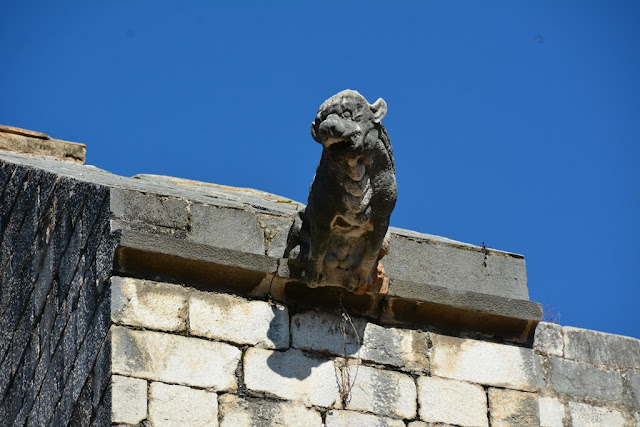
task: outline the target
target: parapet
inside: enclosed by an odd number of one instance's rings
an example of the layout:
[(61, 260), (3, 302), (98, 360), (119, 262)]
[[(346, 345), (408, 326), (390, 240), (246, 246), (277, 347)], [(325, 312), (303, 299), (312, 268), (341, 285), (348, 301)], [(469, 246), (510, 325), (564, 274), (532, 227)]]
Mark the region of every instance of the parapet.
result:
[(46, 144), (35, 154), (0, 152), (0, 420), (15, 425), (108, 425), (115, 423), (155, 425), (167, 421), (186, 425), (197, 421), (212, 425), (427, 425), (437, 423), (465, 426), (510, 425), (634, 425), (640, 412), (640, 340), (544, 323), (540, 305), (529, 300), (523, 256), (393, 227), (384, 269), (390, 279), (388, 294), (355, 294), (336, 287), (310, 288), (293, 277), (283, 256), (292, 219), (304, 205), (285, 197), (257, 191), (154, 175), (123, 177), (75, 161), (77, 157), (48, 153)]

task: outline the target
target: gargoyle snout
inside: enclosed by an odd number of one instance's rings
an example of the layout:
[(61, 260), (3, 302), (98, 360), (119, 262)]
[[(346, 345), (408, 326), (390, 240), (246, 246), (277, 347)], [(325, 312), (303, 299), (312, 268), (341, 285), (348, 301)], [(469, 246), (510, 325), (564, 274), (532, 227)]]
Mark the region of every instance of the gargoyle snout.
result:
[(312, 129), (312, 134), (315, 140), (326, 146), (328, 146), (336, 142), (342, 141), (351, 137), (360, 131), (360, 127), (356, 123), (346, 120), (335, 114), (331, 114), (323, 121), (320, 124), (316, 130), (315, 125)]

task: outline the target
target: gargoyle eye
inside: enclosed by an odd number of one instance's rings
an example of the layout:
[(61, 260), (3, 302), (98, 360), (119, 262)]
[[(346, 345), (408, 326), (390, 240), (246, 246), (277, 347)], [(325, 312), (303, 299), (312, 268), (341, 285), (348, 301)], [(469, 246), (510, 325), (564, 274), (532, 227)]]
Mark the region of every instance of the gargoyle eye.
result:
[(344, 111), (343, 113), (343, 117), (346, 118), (350, 118), (351, 116), (351, 112), (349, 111)]

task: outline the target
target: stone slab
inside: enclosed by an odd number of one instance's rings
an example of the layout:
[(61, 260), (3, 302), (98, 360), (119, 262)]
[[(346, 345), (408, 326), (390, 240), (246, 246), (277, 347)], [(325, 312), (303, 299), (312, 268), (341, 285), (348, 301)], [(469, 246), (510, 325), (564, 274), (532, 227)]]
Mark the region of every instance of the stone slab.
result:
[(621, 367), (640, 368), (640, 340), (634, 338), (571, 327), (563, 327), (565, 357), (570, 359), (604, 365), (608, 365)]
[(601, 368), (584, 363), (558, 358), (553, 356), (549, 356), (551, 368), (550, 383), (555, 391), (577, 397), (590, 397), (610, 401), (619, 401), (623, 400), (623, 386), (621, 374), (617, 371)]
[(340, 402), (334, 364), (331, 360), (319, 356), (315, 357), (305, 354), (298, 350), (289, 350), (284, 352), (255, 348), (249, 348), (244, 357), (244, 380), (247, 388), (252, 391), (271, 394), (283, 399), (299, 401), (306, 405), (314, 405), (328, 407)]
[(283, 426), (296, 426), (321, 427), (323, 423), (319, 413), (296, 402), (275, 401), (267, 399), (252, 398), (248, 397), (242, 398), (232, 394), (224, 394), (219, 397), (219, 410), (221, 417), (220, 427)]
[(419, 415), (422, 420), (431, 422), (446, 423), (464, 426), (488, 426), (487, 409), (487, 397), (485, 391), (481, 386), (460, 381), (435, 377), (419, 377), (417, 381), (418, 387)]
[(405, 427), (404, 421), (391, 418), (377, 416), (370, 414), (365, 414), (353, 411), (343, 410), (332, 410), (327, 413), (325, 424), (326, 427), (341, 427), (364, 426), (389, 427)]
[[(408, 419), (414, 418), (416, 414), (416, 403), (417, 391), (415, 381), (408, 375), (393, 371), (389, 371), (361, 365), (349, 365), (341, 368), (343, 375), (338, 378), (346, 380), (341, 384), (341, 388), (348, 395), (346, 409), (350, 409), (369, 412), (384, 416)], [(344, 375), (345, 370), (349, 370), (349, 375)]]
[(534, 349), (539, 352), (544, 354), (548, 354), (561, 357), (564, 355), (564, 346), (562, 328), (560, 325), (544, 322), (540, 322), (536, 328), (534, 340)]
[(187, 327), (187, 315), (188, 295), (186, 290), (183, 286), (129, 278), (111, 277), (111, 318), (113, 322), (129, 325), (169, 331), (185, 331)]
[(527, 391), (536, 391), (540, 388), (541, 368), (539, 362), (532, 349), (508, 345), (503, 345), (471, 339), (466, 339), (432, 334), (432, 348), (431, 369), (432, 375), (482, 384)]
[(565, 423), (564, 421), (565, 417), (565, 406), (559, 399), (552, 397), (538, 397), (540, 426), (543, 427), (564, 427)]
[(143, 420), (147, 417), (147, 381), (143, 379), (113, 375), (111, 388), (112, 392), (112, 416), (111, 421), (123, 423), (136, 424)]
[(0, 125), (0, 150), (28, 154), (43, 156), (50, 156), (62, 160), (76, 162), (82, 164), (85, 162), (86, 152), (86, 145), (78, 143), (60, 140), (51, 138), (47, 135), (42, 133), (9, 126)]
[(571, 424), (570, 425), (584, 427), (600, 427), (604, 426), (611, 427), (619, 427), (628, 426), (622, 414), (617, 410), (593, 406), (587, 404), (576, 402), (568, 402)]
[(189, 298), (189, 327), (191, 334), (241, 344), (246, 344), (263, 348), (287, 348), (289, 344), (289, 322), (288, 309), (283, 305), (261, 301), (249, 300), (231, 295), (208, 292), (193, 292)]
[(489, 406), (491, 417), (491, 427), (536, 427), (540, 426), (538, 399), (537, 394), (512, 390), (489, 388), (488, 394), (489, 400)]
[(160, 382), (151, 382), (149, 396), (149, 419), (153, 426), (211, 426), (218, 426), (218, 401), (216, 392), (190, 388), (185, 386), (165, 384)]
[(151, 380), (222, 390), (236, 389), (235, 372), (241, 357), (240, 350), (230, 345), (201, 339), (149, 331), (139, 331), (116, 326), (111, 328), (112, 346), (112, 369), (114, 373), (139, 377)]
[(292, 345), (297, 348), (331, 353), (335, 355), (348, 356), (382, 364), (391, 365), (411, 371), (418, 372), (424, 372), (429, 370), (428, 347), (428, 334), (419, 331), (381, 326), (368, 322), (360, 318), (353, 318), (343, 317), (323, 312), (307, 311), (293, 316), (291, 323)]

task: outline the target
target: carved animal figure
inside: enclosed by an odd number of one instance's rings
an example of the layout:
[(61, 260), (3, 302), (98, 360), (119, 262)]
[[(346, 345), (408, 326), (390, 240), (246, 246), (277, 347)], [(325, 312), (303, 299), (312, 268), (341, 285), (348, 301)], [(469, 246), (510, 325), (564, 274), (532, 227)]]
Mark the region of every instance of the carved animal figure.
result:
[(384, 272), (379, 261), (386, 251), (385, 238), (388, 228), (390, 215), (395, 205), (397, 193), (393, 155), (389, 137), (381, 122), (387, 111), (386, 103), (380, 98), (371, 106), (362, 95), (352, 90), (345, 90), (326, 100), (320, 107), (311, 129), (312, 138), (323, 145), (323, 151), (310, 192), (306, 209), (300, 215), (290, 233), (286, 257), (295, 245), (300, 245), (298, 258), (304, 262), (304, 279), (310, 285), (341, 285), (352, 291), (360, 292), (371, 289), (374, 280), (380, 280)]

